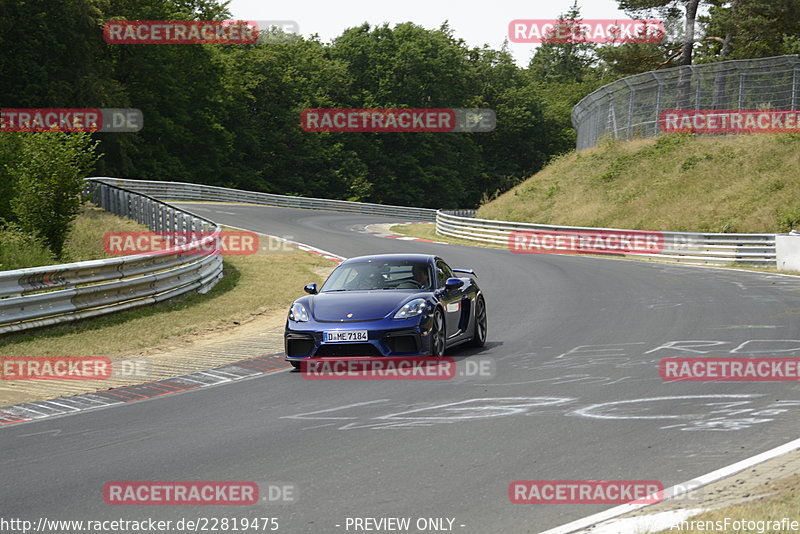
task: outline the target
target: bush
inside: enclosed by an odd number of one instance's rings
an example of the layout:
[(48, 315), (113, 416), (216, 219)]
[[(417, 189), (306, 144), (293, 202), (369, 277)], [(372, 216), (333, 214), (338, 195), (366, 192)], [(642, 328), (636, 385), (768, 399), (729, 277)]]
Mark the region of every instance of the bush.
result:
[(52, 253), (57, 259), (62, 256), (64, 243), (69, 232), (71, 223), (80, 211), (83, 179), (90, 172), (98, 158), (94, 153), (98, 142), (92, 143), (89, 134), (43, 133), (21, 134), (16, 160), (5, 164), (6, 178), (10, 178), (14, 196), (10, 202), (11, 220), (17, 223), (21, 229), (43, 239)]
[(19, 227), (8, 225), (0, 229), (0, 271), (47, 265), (54, 263), (54, 259), (43, 240), (23, 231)]

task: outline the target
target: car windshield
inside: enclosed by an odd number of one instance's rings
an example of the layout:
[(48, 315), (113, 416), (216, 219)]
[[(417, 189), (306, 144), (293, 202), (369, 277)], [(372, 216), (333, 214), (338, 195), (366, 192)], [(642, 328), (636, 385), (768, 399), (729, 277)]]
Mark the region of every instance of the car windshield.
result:
[(321, 289), (322, 292), (357, 290), (363, 290), (418, 289), (430, 289), (432, 277), (430, 267), (427, 263), (416, 261), (368, 261), (348, 263), (342, 265), (333, 272)]

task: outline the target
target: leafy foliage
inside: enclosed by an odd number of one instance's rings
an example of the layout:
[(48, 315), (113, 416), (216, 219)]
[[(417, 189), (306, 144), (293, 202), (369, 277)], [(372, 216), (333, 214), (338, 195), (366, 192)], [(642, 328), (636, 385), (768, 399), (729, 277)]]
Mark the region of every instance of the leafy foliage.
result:
[(80, 211), (83, 178), (91, 169), (97, 157), (94, 153), (96, 145), (87, 134), (40, 133), (36, 134), (24, 134), (20, 143), (17, 161), (6, 169), (15, 188), (14, 195), (10, 201), (12, 219), (23, 230), (42, 239), (56, 258), (60, 257), (71, 223)]

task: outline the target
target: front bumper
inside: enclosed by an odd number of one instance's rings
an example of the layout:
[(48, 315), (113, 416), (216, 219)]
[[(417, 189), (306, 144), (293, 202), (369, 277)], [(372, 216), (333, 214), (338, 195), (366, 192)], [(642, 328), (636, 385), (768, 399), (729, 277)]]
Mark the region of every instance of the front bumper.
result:
[[(302, 323), (287, 321), (284, 335), (285, 355), (286, 361), (300, 361), (312, 358), (361, 356), (381, 357), (386, 356), (418, 356), (430, 353), (430, 318), (416, 318), (402, 320), (388, 319), (373, 321), (346, 323), (318, 323), (308, 322)], [(323, 342), (323, 331), (366, 330), (368, 335), (367, 341), (357, 342)]]

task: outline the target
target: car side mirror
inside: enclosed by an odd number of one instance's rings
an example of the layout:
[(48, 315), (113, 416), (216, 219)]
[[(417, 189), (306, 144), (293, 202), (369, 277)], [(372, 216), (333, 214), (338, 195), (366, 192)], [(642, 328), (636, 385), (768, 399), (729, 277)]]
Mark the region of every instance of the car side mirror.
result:
[(464, 281), (458, 278), (448, 278), (445, 283), (445, 289), (450, 290), (454, 290), (459, 288), (464, 285)]
[(317, 292), (317, 284), (315, 283), (310, 283), (305, 286), (304, 287), (304, 291), (309, 294), (316, 294)]

